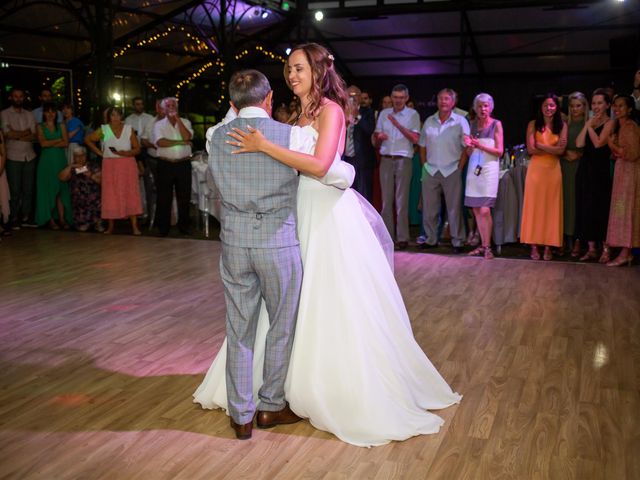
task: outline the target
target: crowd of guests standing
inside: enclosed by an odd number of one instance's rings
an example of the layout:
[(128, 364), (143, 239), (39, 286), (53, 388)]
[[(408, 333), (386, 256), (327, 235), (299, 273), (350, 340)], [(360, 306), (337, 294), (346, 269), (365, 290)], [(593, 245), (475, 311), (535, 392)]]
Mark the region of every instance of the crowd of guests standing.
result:
[[(193, 129), (188, 119), (179, 116), (177, 99), (169, 97), (157, 102), (155, 116), (146, 113), (142, 97), (132, 99), (133, 112), (125, 118), (122, 109), (109, 106), (97, 128), (88, 128), (75, 116), (73, 106), (65, 103), (59, 112), (53, 104), (50, 90), (43, 88), (39, 96), (41, 106), (31, 111), (24, 109), (25, 91), (15, 87), (10, 93), (11, 106), (0, 113), (0, 213), (4, 235), (25, 225), (113, 233), (116, 219), (129, 219), (133, 236), (142, 234), (137, 221), (145, 209), (163, 237), (170, 232), (174, 190), (177, 207), (177, 227), (182, 234), (190, 234), (189, 212)], [(457, 92), (447, 87), (436, 94), (437, 111), (421, 121), (405, 85), (397, 85), (381, 100), (379, 110), (374, 110), (371, 95), (355, 86), (348, 87), (347, 134), (343, 159), (355, 166), (354, 188), (372, 204), (379, 191), (381, 215), (399, 251), (409, 247), (411, 216), (422, 229), (416, 242), (419, 249), (437, 247), (447, 223), (454, 253), (461, 253), (465, 245), (474, 246), (468, 254), (494, 258), (492, 247), (492, 209), (496, 203), (500, 174), (499, 161), (505, 151), (503, 123), (493, 117), (494, 99), (487, 93), (477, 94), (468, 113), (458, 108)], [(640, 246), (640, 128), (637, 121), (640, 104), (640, 71), (636, 72), (632, 94), (612, 96), (607, 89), (596, 89), (589, 99), (578, 91), (569, 96), (568, 115), (562, 114), (559, 100), (554, 94), (545, 95), (526, 129), (526, 147), (530, 157), (525, 184), (519, 239), (530, 246), (532, 260), (568, 254), (582, 261), (597, 260), (612, 266), (632, 263), (632, 249)], [(297, 103), (294, 99), (289, 105), (282, 104), (274, 110), (274, 119), (290, 123), (296, 120)], [(620, 248), (616, 259), (612, 258), (611, 248)]]
[[(6, 235), (25, 226), (47, 226), (54, 230), (74, 228), (82, 232), (91, 229), (108, 234), (113, 233), (115, 219), (130, 219), (132, 235), (142, 235), (137, 220), (143, 213), (143, 202), (147, 209), (149, 219), (154, 219), (160, 236), (168, 235), (171, 225), (171, 213), (174, 188), (178, 207), (178, 229), (183, 234), (190, 234), (189, 210), (191, 187), (191, 144), (193, 129), (189, 121), (179, 115), (177, 99), (170, 97), (156, 103), (156, 117), (146, 113), (142, 99), (136, 96), (132, 101), (133, 112), (125, 118), (122, 109), (113, 106), (106, 109), (95, 128), (87, 127), (74, 114), (73, 105), (63, 104), (60, 112), (53, 103), (51, 90), (43, 88), (39, 97), (41, 106), (31, 111), (24, 108), (25, 91), (14, 87), (9, 94), (11, 105), (0, 113), (0, 205), (2, 235)], [(145, 200), (141, 195), (141, 177), (144, 186)]]
[[(349, 126), (344, 160), (354, 165), (356, 172), (355, 188), (371, 202), (377, 180), (381, 191), (382, 216), (399, 251), (409, 246), (410, 193), (412, 182), (418, 179), (421, 185), (421, 233), (416, 242), (423, 249), (434, 247), (440, 242), (445, 217), (449, 227), (453, 252), (461, 253), (466, 242), (474, 247), (468, 254), (494, 258), (491, 239), (493, 227), (492, 210), (496, 203), (500, 171), (500, 158), (504, 152), (504, 132), (502, 123), (493, 117), (494, 100), (487, 92), (476, 95), (469, 113), (457, 108), (457, 93), (447, 87), (437, 94), (437, 112), (420, 122), (418, 112), (409, 106), (409, 88), (400, 84), (393, 88), (390, 96), (384, 98), (377, 113), (373, 111), (368, 95), (362, 100), (360, 90), (353, 85), (348, 90), (359, 106), (347, 114)], [(640, 73), (635, 74), (633, 94), (614, 95), (606, 89), (596, 89), (589, 100), (583, 93), (575, 92), (569, 96), (568, 115), (562, 114), (559, 98), (552, 93), (543, 97), (526, 129), (526, 146), (530, 159), (526, 176), (520, 228), (520, 241), (531, 246), (530, 258), (547, 260), (568, 254), (582, 261), (594, 260), (612, 266), (631, 264), (632, 249), (640, 247), (640, 128), (638, 124), (640, 101)], [(417, 149), (422, 167), (416, 171), (412, 166)], [(465, 208), (472, 213), (473, 222), (465, 222)], [(611, 248), (618, 248), (618, 256), (613, 260)], [(376, 164), (379, 168), (379, 181), (373, 174)]]

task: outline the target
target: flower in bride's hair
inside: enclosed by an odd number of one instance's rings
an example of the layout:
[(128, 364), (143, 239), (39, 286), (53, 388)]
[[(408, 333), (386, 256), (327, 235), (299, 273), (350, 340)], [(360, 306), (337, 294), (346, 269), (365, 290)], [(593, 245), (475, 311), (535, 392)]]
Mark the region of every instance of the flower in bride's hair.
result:
[(335, 59), (335, 57), (331, 54), (329, 54), (328, 57), (331, 61), (334, 61)]

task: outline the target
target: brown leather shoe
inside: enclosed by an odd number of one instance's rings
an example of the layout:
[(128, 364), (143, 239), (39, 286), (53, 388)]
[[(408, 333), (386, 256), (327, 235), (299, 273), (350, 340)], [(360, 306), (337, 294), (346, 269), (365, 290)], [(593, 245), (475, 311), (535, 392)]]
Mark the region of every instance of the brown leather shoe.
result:
[(230, 426), (234, 429), (237, 439), (244, 440), (251, 438), (252, 434), (253, 421), (246, 424), (242, 425), (237, 424), (231, 417), (230, 419)]
[(263, 429), (274, 427), (274, 426), (284, 424), (290, 424), (295, 423), (301, 420), (290, 408), (288, 402), (283, 409), (275, 412), (265, 411), (258, 411), (257, 416), (257, 427)]
[(404, 241), (400, 241), (395, 245), (395, 249), (398, 250), (406, 250), (408, 247), (408, 242)]

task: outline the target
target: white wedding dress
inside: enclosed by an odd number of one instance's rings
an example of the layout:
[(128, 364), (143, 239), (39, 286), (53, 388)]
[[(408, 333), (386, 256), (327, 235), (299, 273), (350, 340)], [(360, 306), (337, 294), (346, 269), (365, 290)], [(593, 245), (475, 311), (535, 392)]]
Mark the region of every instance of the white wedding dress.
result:
[[(444, 408), (460, 401), (461, 396), (453, 392), (415, 341), (405, 306), (388, 260), (362, 209), (356, 193), (350, 189), (342, 190), (324, 184), (312, 177), (301, 175), (297, 199), (298, 229), (304, 273), (294, 344), (284, 393), (294, 413), (309, 420), (314, 427), (332, 433), (345, 442), (359, 446), (374, 446), (419, 435), (438, 432), (444, 420), (427, 410)], [(194, 401), (209, 409), (227, 407), (225, 374), (226, 360), (226, 339), (204, 379), (194, 394)], [(254, 396), (257, 403), (257, 392), (262, 381), (262, 368), (268, 317), (263, 303), (256, 338), (254, 360)], [(318, 134), (311, 126), (305, 126), (316, 138)], [(313, 153), (315, 141), (308, 152)]]

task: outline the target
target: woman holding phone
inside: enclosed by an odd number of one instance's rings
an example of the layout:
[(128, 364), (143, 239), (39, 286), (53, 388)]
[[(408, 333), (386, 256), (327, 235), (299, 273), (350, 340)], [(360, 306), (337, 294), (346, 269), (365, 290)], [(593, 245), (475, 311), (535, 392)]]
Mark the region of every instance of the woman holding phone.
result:
[[(129, 217), (133, 235), (141, 235), (137, 222), (137, 216), (142, 214), (142, 207), (138, 176), (138, 171), (135, 156), (140, 153), (140, 145), (136, 135), (131, 126), (124, 123), (121, 109), (112, 105), (106, 112), (108, 123), (100, 127), (85, 138), (85, 145), (102, 159), (102, 195), (101, 216), (108, 221), (108, 227), (104, 234), (113, 234), (114, 220)], [(102, 151), (96, 145), (97, 141), (102, 141)]]

